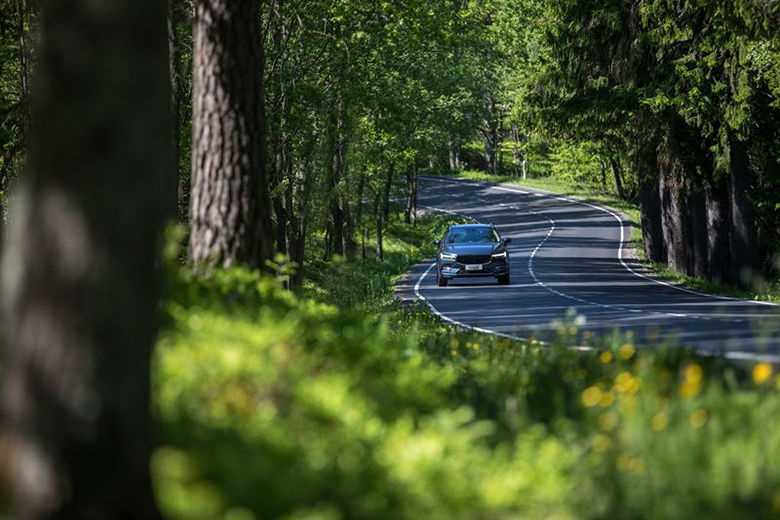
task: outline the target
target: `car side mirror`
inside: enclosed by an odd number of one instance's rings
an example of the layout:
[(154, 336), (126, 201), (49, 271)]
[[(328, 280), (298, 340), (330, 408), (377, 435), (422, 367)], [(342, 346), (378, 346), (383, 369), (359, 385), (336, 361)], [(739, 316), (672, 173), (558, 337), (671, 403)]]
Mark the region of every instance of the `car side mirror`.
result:
[(511, 238), (506, 238), (505, 240), (504, 238), (504, 243), (507, 244), (511, 243)]
[(440, 246), (441, 242), (441, 240), (437, 239), (435, 240), (434, 241), (434, 245), (438, 246), (436, 247)]

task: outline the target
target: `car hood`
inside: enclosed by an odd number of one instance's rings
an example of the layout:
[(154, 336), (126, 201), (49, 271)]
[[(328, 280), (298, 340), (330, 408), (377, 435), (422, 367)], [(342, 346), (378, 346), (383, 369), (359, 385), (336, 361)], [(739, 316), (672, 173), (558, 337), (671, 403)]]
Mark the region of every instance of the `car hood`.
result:
[(495, 252), (503, 250), (503, 245), (491, 243), (479, 244), (469, 243), (471, 244), (449, 244), (444, 247), (442, 251), (453, 253), (459, 255), (489, 255)]

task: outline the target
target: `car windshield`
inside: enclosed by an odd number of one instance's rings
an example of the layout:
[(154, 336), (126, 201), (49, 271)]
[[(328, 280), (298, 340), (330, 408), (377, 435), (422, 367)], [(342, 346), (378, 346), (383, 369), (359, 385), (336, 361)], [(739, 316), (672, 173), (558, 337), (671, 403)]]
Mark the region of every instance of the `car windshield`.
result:
[(448, 244), (471, 243), (495, 243), (500, 241), (499, 236), (493, 228), (485, 227), (473, 227), (469, 228), (457, 228), (450, 230), (446, 237), (445, 242)]

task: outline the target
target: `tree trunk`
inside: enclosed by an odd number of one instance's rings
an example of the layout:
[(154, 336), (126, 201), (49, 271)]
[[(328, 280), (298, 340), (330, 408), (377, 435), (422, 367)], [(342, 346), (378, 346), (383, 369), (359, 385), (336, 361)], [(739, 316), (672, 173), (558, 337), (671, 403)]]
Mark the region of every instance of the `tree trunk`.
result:
[(726, 182), (710, 183), (705, 192), (707, 212), (707, 234), (709, 274), (712, 281), (723, 283), (733, 283), (729, 266), (731, 255), (729, 249), (729, 222), (728, 189)]
[(705, 194), (697, 187), (693, 185), (693, 182), (689, 176), (686, 180), (686, 199), (684, 207), (688, 234), (688, 248), (689, 263), (686, 272), (690, 275), (704, 279), (709, 279), (708, 233)]
[(645, 175), (641, 182), (640, 191), (641, 219), (644, 249), (647, 258), (651, 261), (665, 263), (667, 258), (662, 227), (661, 208), (661, 200), (659, 194), (659, 177), (656, 175)]
[[(520, 135), (519, 128), (517, 123), (512, 123), (511, 128), (512, 139), (513, 149), (513, 164), (514, 176), (519, 176), (520, 174), (521, 153), (520, 146)], [(525, 178), (524, 174), (522, 178)]]
[(180, 125), (181, 117), (179, 63), (180, 59), (180, 44), (177, 29), (179, 21), (179, 0), (167, 0), (168, 63), (170, 87), (170, 101), (171, 135), (170, 139), (171, 165), (171, 178), (166, 180), (165, 192), (166, 204), (170, 206), (170, 214), (175, 215), (182, 221), (185, 214), (181, 210), (182, 205), (179, 197), (183, 191), (180, 182), (179, 166), (180, 158)]
[(98, 9), (92, 0), (64, 0), (46, 3), (33, 114), (29, 168), (5, 258), (3, 305), (7, 346), (0, 389), (2, 481), (12, 485), (15, 504), (12, 517), (27, 519), (58, 518), (92, 520), (111, 518), (159, 518), (151, 490), (149, 464), (151, 445), (150, 390), (150, 358), (160, 291), (155, 259), (162, 221), (163, 193), (159, 191), (169, 155), (169, 103), (166, 40), (165, 4), (156, 0), (104, 0)]
[(406, 224), (413, 224), (416, 220), (416, 208), (418, 167), (415, 160), (412, 164), (407, 174), (407, 197), (404, 215)]
[(305, 257), (305, 247), (310, 211), (309, 207), (315, 168), (315, 140), (316, 128), (313, 124), (305, 142), (302, 152), (302, 164), (297, 167), (297, 176), (295, 186), (293, 202), (295, 209), (295, 232), (291, 239), (293, 246), (292, 260), (296, 265), (295, 272), (291, 279), (291, 288), (299, 288), (303, 281), (303, 268)]
[(482, 130), (484, 138), (484, 147), (487, 172), (493, 175), (497, 173), (497, 155), (498, 139), (497, 118), (496, 114), (497, 108), (494, 100), (490, 94), (485, 97), (485, 107), (488, 114), (487, 118), (483, 120), (483, 125)]
[(503, 141), (504, 139), (504, 126), (503, 115), (501, 110), (497, 110), (498, 122), (498, 130), (496, 136), (497, 162), (496, 173), (503, 173), (504, 169)]
[(266, 133), (263, 96), (263, 61), (257, 0), (196, 0), (196, 11), (193, 112), (193, 175), (189, 253), (191, 262), (197, 265), (214, 265), (227, 268), (237, 263), (260, 266), (270, 257), (271, 241), (268, 184), (266, 176), (265, 151)]
[(615, 192), (621, 200), (626, 200), (626, 196), (623, 185), (622, 178), (622, 168), (619, 159), (613, 155), (609, 158), (611, 166), (613, 172)]
[(750, 287), (760, 273), (760, 265), (753, 207), (747, 196), (747, 192), (750, 188), (751, 184), (746, 144), (729, 132), (729, 171), (728, 184), (730, 208), (730, 247), (732, 260), (731, 273), (733, 280), (743, 286)]
[(459, 145), (456, 141), (450, 140), (448, 143), (448, 151), (449, 167), (450, 171), (459, 171), (461, 167), (460, 162), (460, 154)]
[(659, 159), (659, 196), (661, 203), (661, 218), (663, 235), (667, 261), (669, 266), (678, 272), (685, 273), (688, 266), (688, 260), (683, 211), (684, 195), (683, 195), (681, 166), (678, 160), (666, 150)]
[[(19, 72), (20, 90), (19, 95), (21, 103), (26, 107), (23, 111), (25, 115), (24, 119), (28, 119), (29, 113), (29, 99), (30, 89), (29, 85), (30, 69), (29, 61), (30, 53), (29, 30), (29, 15), (30, 7), (27, 0), (16, 0), (17, 20), (17, 34), (19, 62)], [(27, 121), (24, 121), (26, 127)]]
[(375, 199), (374, 211), (376, 224), (376, 261), (382, 262), (384, 258), (383, 251), (383, 219), (382, 217), (383, 213), (381, 209), (380, 196), (378, 193)]
[(394, 173), (395, 164), (391, 163), (388, 169), (383, 191), (381, 209), (382, 207), (382, 221), (385, 223), (389, 222), (390, 208), (390, 198), (393, 179)]
[(331, 134), (330, 139), (330, 147), (331, 161), (329, 186), (330, 190), (330, 206), (331, 214), (333, 254), (344, 255), (344, 213), (340, 191), (341, 177), (343, 170), (344, 148), (345, 144), (343, 132), (344, 120), (343, 100), (339, 97), (336, 109), (332, 115), (329, 130)]

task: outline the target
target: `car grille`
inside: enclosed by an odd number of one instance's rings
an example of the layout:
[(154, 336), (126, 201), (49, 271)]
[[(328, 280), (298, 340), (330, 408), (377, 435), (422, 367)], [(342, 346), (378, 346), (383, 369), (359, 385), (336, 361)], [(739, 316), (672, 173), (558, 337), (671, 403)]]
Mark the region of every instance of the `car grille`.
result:
[(457, 262), (464, 264), (483, 264), (488, 263), (492, 260), (490, 255), (457, 255)]

